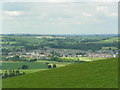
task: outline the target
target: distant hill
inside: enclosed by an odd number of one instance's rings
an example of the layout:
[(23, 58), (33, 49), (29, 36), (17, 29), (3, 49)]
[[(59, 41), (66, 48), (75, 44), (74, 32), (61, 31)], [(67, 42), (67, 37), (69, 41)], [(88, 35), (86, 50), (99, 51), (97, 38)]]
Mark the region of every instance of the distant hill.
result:
[(120, 40), (119, 42), (120, 37), (118, 38), (119, 37), (114, 37), (112, 38), (100, 41), (100, 43), (109, 43), (120, 42)]
[(58, 68), (42, 71), (37, 72), (35, 73), (18, 76), (10, 78), (5, 79), (4, 78), (2, 84), (4, 89), (5, 88), (117, 88), (118, 86), (118, 59), (116, 58), (111, 58), (113, 59), (100, 60), (91, 62), (87, 62), (83, 63), (69, 65), (64, 67)]

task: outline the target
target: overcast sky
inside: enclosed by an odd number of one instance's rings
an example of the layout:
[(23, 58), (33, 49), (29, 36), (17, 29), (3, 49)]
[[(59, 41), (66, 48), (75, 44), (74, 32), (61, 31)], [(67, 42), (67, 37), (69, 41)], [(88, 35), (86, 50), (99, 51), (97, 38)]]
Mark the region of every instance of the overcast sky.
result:
[[(118, 32), (118, 5), (117, 0), (115, 1), (117, 2), (112, 2), (114, 0), (110, 0), (111, 2), (101, 3), (95, 2), (84, 2), (86, 3), (78, 2), (77, 3), (70, 1), (72, 2), (54, 2), (54, 0), (50, 0), (52, 2), (47, 2), (49, 0), (45, 0), (46, 2), (33, 2), (33, 0), (30, 1), (32, 2), (3, 2), (3, 6), (2, 10), (0, 10), (1, 13), (2, 11), (2, 29), (2, 33), (22, 33), (41, 34), (117, 34)], [(94, 1), (96, 0), (92, 0), (90, 1)], [(86, 1), (88, 1), (89, 0), (84, 0)], [(14, 1), (16, 0), (12, 0)], [(75, 0), (77, 1), (79, 0)]]

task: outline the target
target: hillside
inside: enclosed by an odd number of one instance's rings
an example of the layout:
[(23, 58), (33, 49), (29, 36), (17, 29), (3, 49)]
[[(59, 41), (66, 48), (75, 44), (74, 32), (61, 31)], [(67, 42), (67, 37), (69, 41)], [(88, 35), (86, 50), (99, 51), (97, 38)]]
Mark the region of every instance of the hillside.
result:
[(113, 37), (115, 38), (112, 38), (100, 41), (102, 43), (112, 43), (120, 41), (119, 40), (119, 38), (117, 37)]
[(117, 88), (118, 86), (118, 60), (117, 58), (113, 58), (113, 59), (100, 60), (91, 62), (82, 63), (70, 65), (64, 67), (58, 68), (42, 71), (37, 72), (35, 73), (18, 76), (10, 78), (4, 79), (3, 80), (3, 88)]
[(2, 43), (1, 41), (0, 43), (1, 43), (3, 48), (2, 51), (3, 53), (1, 54), (5, 55), (11, 51), (13, 52), (14, 51), (19, 51), (24, 48), (28, 50), (39, 49), (46, 49), (50, 48), (63, 49), (70, 49), (87, 50), (98, 50), (102, 48), (103, 47), (119, 47), (117, 46), (118, 38), (119, 37), (105, 36), (97, 36), (93, 35), (89, 36), (82, 36), (84, 37), (80, 36), (58, 36), (54, 38), (51, 36), (23, 36), (25, 35), (21, 36), (14, 36), (5, 35), (1, 36)]

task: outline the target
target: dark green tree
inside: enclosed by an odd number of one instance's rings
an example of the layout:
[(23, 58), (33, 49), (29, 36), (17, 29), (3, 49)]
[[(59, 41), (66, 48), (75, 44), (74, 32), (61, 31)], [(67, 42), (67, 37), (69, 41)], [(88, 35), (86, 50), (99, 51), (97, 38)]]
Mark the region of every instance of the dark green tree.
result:
[(28, 69), (28, 66), (27, 65), (23, 65), (22, 68), (23, 69)]
[(16, 70), (15, 74), (16, 72), (16, 75), (19, 75), (20, 71), (18, 70), (20, 69)]
[(50, 65), (48, 65), (48, 68), (52, 68), (52, 66)]
[(7, 71), (5, 71), (4, 76), (4, 78), (10, 77), (9, 76), (8, 74)]
[(25, 72), (22, 73), (25, 74)]
[(53, 68), (56, 68), (57, 67), (56, 64), (53, 64)]

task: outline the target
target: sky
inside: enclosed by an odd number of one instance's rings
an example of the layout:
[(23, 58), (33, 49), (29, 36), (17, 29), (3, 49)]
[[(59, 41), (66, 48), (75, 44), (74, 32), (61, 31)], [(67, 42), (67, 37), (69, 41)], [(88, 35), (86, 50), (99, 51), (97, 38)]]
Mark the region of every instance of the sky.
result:
[(38, 34), (117, 34), (118, 32), (118, 4), (117, 0), (113, 2), (113, 0), (111, 0), (104, 2), (95, 2), (95, 0), (86, 0), (79, 2), (81, 0), (75, 0), (73, 3), (73, 0), (70, 1), (66, 0), (66, 2), (62, 1), (48, 0), (50, 1), (46, 0), (45, 1), (41, 0), (41, 2), (36, 2), (32, 0), (29, 2), (26, 0), (25, 0), (21, 2), (18, 0), (17, 1), (13, 0), (12, 2), (9, 2), (9, 0), (6, 0), (6, 2), (2, 2), (2, 8), (0, 11), (1, 13), (2, 11), (2, 18), (0, 15), (2, 22), (2, 30), (0, 33), (8, 34), (9, 33), (19, 33)]

